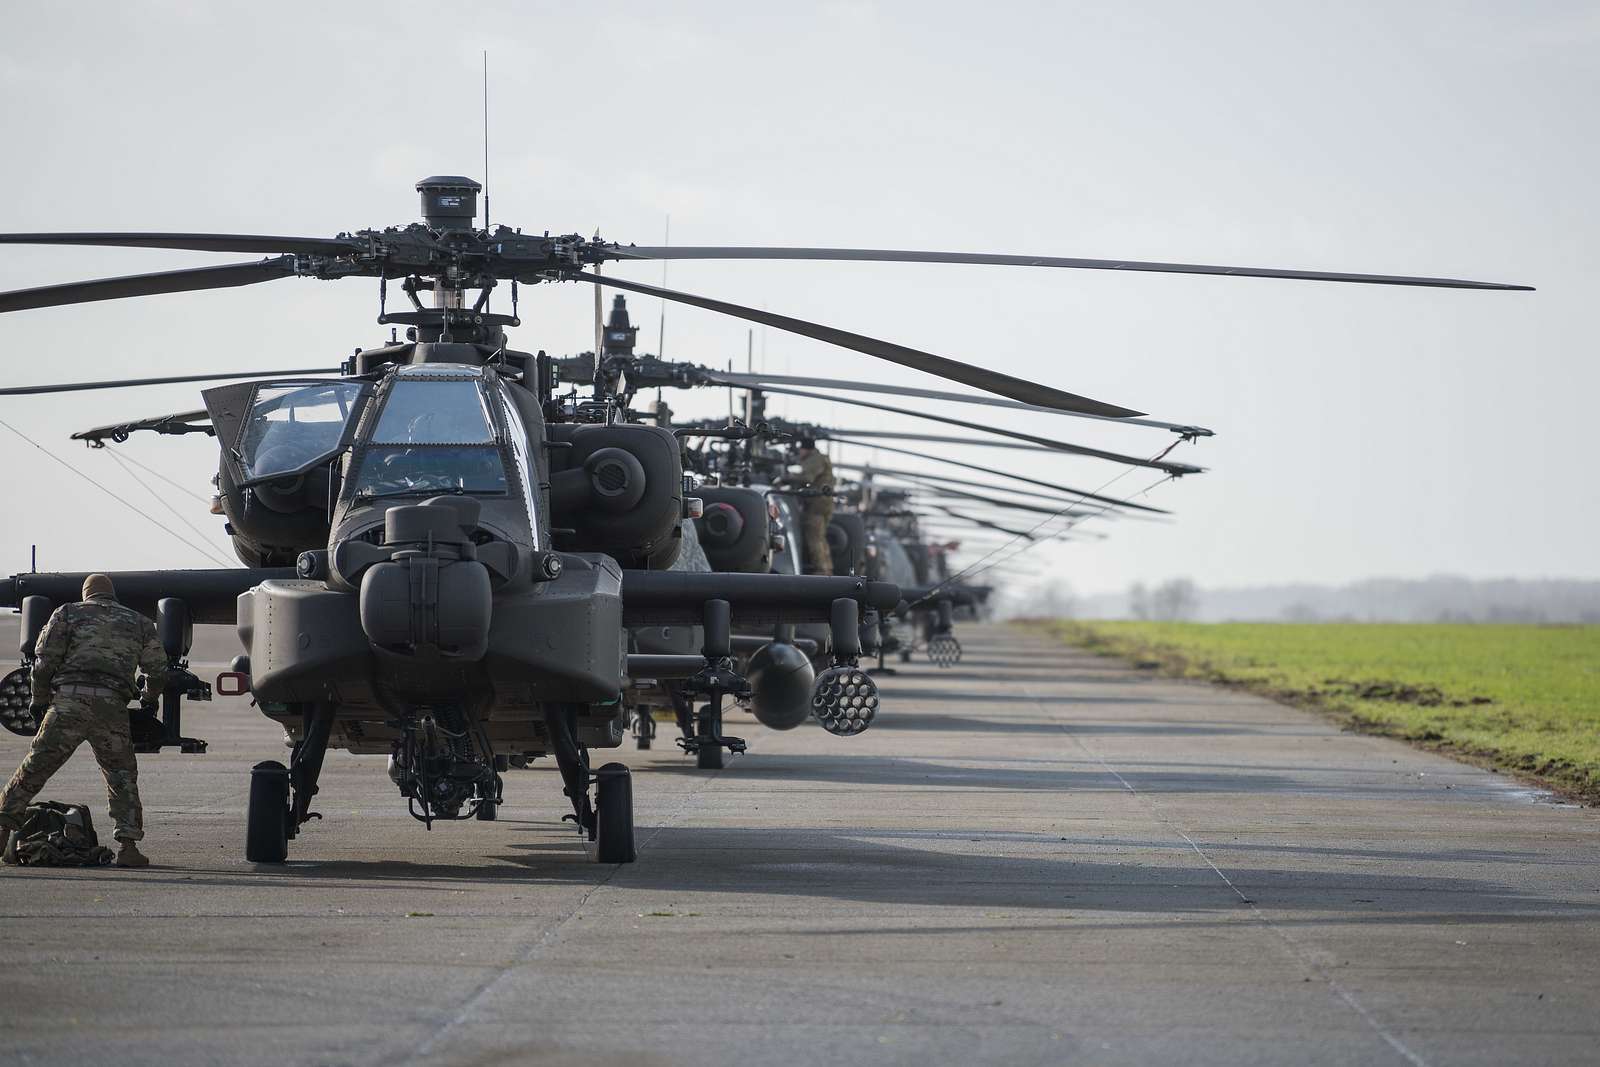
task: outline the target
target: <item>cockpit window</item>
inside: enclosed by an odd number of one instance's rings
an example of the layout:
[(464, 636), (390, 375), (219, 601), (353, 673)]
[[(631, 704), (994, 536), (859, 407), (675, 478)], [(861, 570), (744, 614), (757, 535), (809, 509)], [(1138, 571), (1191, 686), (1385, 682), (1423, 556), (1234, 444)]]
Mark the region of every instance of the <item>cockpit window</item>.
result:
[(504, 494), (509, 486), (499, 448), (491, 446), (375, 445), (365, 449), (355, 486), (356, 496), (384, 496), (439, 493)]
[(359, 382), (338, 381), (334, 382), (267, 384), (257, 387), (251, 400), (238, 450), (238, 461), (248, 481), (296, 472), (338, 451), (364, 388)]
[(373, 444), (442, 445), (487, 445), (496, 442), (481, 387), (475, 380), (397, 380), (389, 392), (372, 438)]

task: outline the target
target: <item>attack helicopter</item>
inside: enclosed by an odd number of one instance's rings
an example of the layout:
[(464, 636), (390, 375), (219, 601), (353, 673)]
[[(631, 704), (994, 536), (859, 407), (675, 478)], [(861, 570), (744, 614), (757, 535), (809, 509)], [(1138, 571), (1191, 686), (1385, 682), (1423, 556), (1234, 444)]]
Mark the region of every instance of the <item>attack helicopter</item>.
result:
[[(765, 452), (763, 424), (737, 421), (677, 423), (667, 403), (636, 409), (639, 365), (662, 365), (658, 358), (635, 354), (638, 330), (630, 320), (626, 298), (618, 293), (603, 328), (599, 362), (591, 351), (556, 361), (558, 377), (574, 385), (597, 381), (597, 391), (618, 397), (625, 418), (670, 428), (685, 444), (685, 467), (697, 478), (701, 512), (693, 521), (699, 540), (697, 569), (738, 573), (801, 574), (802, 542), (793, 500), (758, 477), (752, 483), (752, 454)], [(813, 678), (828, 667), (833, 646), (828, 625), (781, 623), (768, 627), (740, 624), (733, 633), (734, 660), (751, 687), (737, 702), (770, 729), (794, 729), (813, 716)], [(682, 680), (643, 677), (628, 694), (634, 708), (635, 743), (649, 748), (656, 736), (655, 712), (666, 712), (678, 723), (678, 746), (695, 757), (699, 769), (722, 769), (725, 753), (747, 752), (746, 740), (723, 732), (723, 706), (712, 700), (698, 706)], [(670, 653), (678, 642), (696, 640), (692, 632), (668, 627), (644, 627), (630, 631), (630, 647), (653, 653)], [(831, 733), (853, 736), (872, 724), (876, 701), (869, 701), (857, 718), (820, 717), (818, 722)], [(869, 646), (877, 631), (876, 611), (866, 611), (860, 633)]]
[[(776, 541), (795, 546), (775, 553), (773, 570), (799, 574), (799, 560), (806, 557), (795, 492), (774, 485), (791, 461), (782, 443), (806, 437), (864, 446), (841, 431), (766, 417), (767, 393), (831, 401), (963, 427), (1003, 441), (861, 431), (864, 437), (882, 436), (969, 443), (994, 443), (1160, 469), (1173, 477), (1202, 472), (1203, 468), (1167, 460), (1163, 456), (1145, 458), (1018, 432), (992, 423), (980, 423), (863, 400), (857, 396), (823, 395), (817, 388), (852, 393), (882, 393), (961, 403), (994, 403), (1022, 410), (1097, 418), (1104, 416), (1046, 408), (1014, 401), (868, 382), (731, 372), (635, 352), (637, 331), (631, 324), (624, 295), (615, 296), (599, 357), (587, 352), (562, 362), (575, 381), (602, 380), (631, 406), (635, 396), (647, 388), (727, 388), (744, 392), (743, 421), (737, 428), (709, 418), (682, 425), (675, 432), (734, 440), (710, 440), (687, 455), (690, 467), (735, 493), (760, 491), (781, 530)], [(919, 561), (915, 583), (908, 563), (901, 582), (917, 585), (904, 612), (932, 662), (946, 667), (959, 659), (962, 649), (950, 630), (954, 611), (973, 610), (981, 593), (928, 570), (927, 547), (913, 530), (895, 534)], [(826, 533), (834, 573), (865, 574), (871, 538), (860, 499), (841, 495)], [(938, 483), (926, 489), (952, 495), (963, 504), (1022, 509), (1069, 519), (1081, 513), (1060, 508), (1059, 498), (1049, 507), (971, 493), (972, 488), (998, 488), (993, 483), (877, 468), (895, 479)], [(1075, 497), (1073, 504), (1104, 505), (1092, 514), (1109, 515), (1122, 508), (1160, 515), (1164, 511), (1063, 485), (999, 472), (1004, 476)], [(1133, 417), (1117, 419), (1118, 423), (1164, 429), (1188, 443), (1214, 434), (1205, 427)], [(896, 638), (885, 617), (877, 630), (886, 646), (908, 659), (915, 641)], [(670, 408), (658, 402), (653, 411), (632, 413), (661, 425), (670, 423)], [(955, 520), (992, 526), (980, 519), (935, 503), (934, 507)], [(922, 457), (986, 473), (996, 472), (939, 456)], [(826, 651), (826, 631), (812, 635), (819, 653)], [(781, 714), (769, 717), (775, 722), (800, 723)], [(731, 501), (708, 506), (732, 511)], [(681, 725), (687, 721), (680, 703), (677, 716)], [(752, 545), (765, 540), (746, 534)]]
[[(594, 386), (596, 397), (616, 396), (621, 418), (670, 428), (685, 441), (685, 467), (702, 481), (696, 491), (704, 510), (691, 520), (699, 541), (672, 566), (698, 570), (798, 574), (807, 553), (797, 507), (801, 493), (779, 484), (791, 461), (786, 445), (811, 431), (777, 432), (766, 417), (764, 391), (744, 387), (743, 420), (676, 421), (670, 406), (659, 400), (652, 406), (638, 402), (644, 388), (721, 387), (721, 376), (707, 368), (637, 352), (638, 327), (633, 324), (624, 294), (617, 294), (599, 334), (599, 357), (592, 350), (554, 361), (559, 379), (575, 387)], [(794, 729), (810, 718), (813, 672), (827, 669), (830, 647), (828, 627), (781, 624), (767, 633), (741, 627), (733, 635), (737, 666), (750, 680), (751, 692), (738, 700), (763, 726), (778, 730)], [(656, 713), (667, 713), (679, 728), (678, 745), (695, 757), (700, 769), (721, 768), (725, 752), (746, 752), (746, 741), (723, 732), (723, 708), (710, 703), (696, 706), (680, 679), (637, 678), (627, 695), (636, 745), (649, 749), (657, 738)], [(959, 657), (960, 646), (951, 633), (952, 608), (970, 610), (987, 590), (944, 582), (916, 592), (916, 610), (907, 610), (933, 662), (945, 667)], [(832, 574), (867, 575), (873, 547), (869, 518), (846, 492), (826, 530)], [(646, 627), (630, 630), (630, 650), (642, 653), (672, 653), (699, 640), (691, 628)], [(866, 652), (877, 652), (883, 670), (880, 636), (893, 646), (896, 640), (886, 621), (892, 613), (867, 613), (860, 636)], [(823, 720), (825, 729), (856, 733), (871, 725), (871, 718), (847, 722)], [(926, 557), (927, 548), (912, 537), (912, 549)]]
[[(691, 449), (690, 442), (714, 438), (730, 443), (754, 434), (739, 424), (686, 427), (674, 425), (670, 408), (662, 402), (645, 411), (633, 408), (636, 391), (625, 372), (633, 359), (637, 335), (622, 295), (617, 295), (601, 332), (600, 361), (591, 351), (554, 362), (559, 380), (576, 385), (593, 385), (596, 395), (616, 396), (621, 417), (670, 429), (684, 444), (685, 469), (701, 479), (695, 490), (700, 507), (691, 522), (697, 537), (673, 567), (692, 571), (749, 574), (795, 574), (783, 528), (785, 509), (762, 491), (709, 473), (689, 457), (701, 454), (703, 446)], [(817, 637), (796, 637), (794, 623), (781, 622), (767, 628), (739, 625), (731, 637), (737, 671), (748, 680), (749, 689), (735, 698), (765, 725), (788, 730), (813, 717), (815, 673), (828, 668), (828, 661), (812, 664), (819, 650)], [(721, 769), (725, 754), (746, 752), (746, 740), (723, 731), (724, 705), (713, 698), (697, 704), (697, 693), (686, 679), (669, 677), (635, 678), (627, 694), (637, 746), (649, 749), (657, 736), (655, 712), (668, 712), (679, 727), (678, 746), (695, 757), (699, 769)], [(629, 630), (630, 650), (640, 654), (674, 654), (699, 645), (699, 629), (692, 627), (648, 626)], [(878, 701), (870, 696), (855, 717), (823, 716), (819, 721), (832, 733), (852, 736), (870, 726)]]
[[(846, 330), (602, 273), (605, 265), (708, 259), (961, 263), (1245, 276), (1474, 289), (1528, 288), (1462, 280), (1048, 257), (871, 249), (640, 246), (476, 224), (479, 182), (446, 175), (418, 182), (423, 221), (321, 237), (143, 232), (0, 234), (0, 244), (129, 247), (265, 254), (257, 260), (0, 292), (0, 313), (122, 298), (243, 286), (290, 278), (378, 280), (379, 322), (407, 332), (343, 360), (335, 376), (239, 372), (25, 388), (31, 392), (188, 381), (235, 381), (203, 392), (204, 409), (83, 430), (73, 437), (100, 446), (139, 432), (212, 434), (220, 444), (219, 500), (243, 568), (110, 573), (125, 604), (154, 615), (169, 658), (184, 668), (194, 622), (234, 622), (244, 651), (217, 691), (250, 693), (263, 713), (283, 725), (293, 745), (288, 765), (264, 760), (251, 773), (245, 853), (254, 862), (281, 862), (308, 820), (327, 748), (389, 755), (389, 775), (420, 822), (495, 817), (510, 756), (554, 755), (576, 823), (603, 863), (634, 860), (631, 777), (620, 762), (591, 770), (590, 751), (620, 745), (627, 713), (620, 694), (628, 677), (682, 672), (718, 700), (749, 685), (732, 669), (732, 624), (827, 623), (832, 665), (818, 677), (813, 706), (818, 716), (852, 720), (876, 691), (856, 663), (862, 611), (894, 607), (900, 590), (859, 577), (672, 572), (689, 510), (677, 438), (667, 428), (619, 422), (615, 393), (585, 403), (558, 395), (549, 358), (509, 349), (504, 329), (519, 325), (519, 286), (576, 282), (654, 296), (813, 338), (1032, 406), (1105, 420), (1136, 421), (1142, 412)], [(0, 582), (0, 604), (21, 608), (25, 650), (55, 604), (75, 599), (82, 575), (23, 573)], [(704, 641), (698, 655), (628, 655), (627, 629), (652, 625), (701, 626)], [(177, 670), (159, 743), (175, 742), (180, 702), (201, 687)], [(509, 281), (510, 314), (489, 311), (490, 293)], [(389, 281), (398, 280), (410, 308), (388, 310)], [(17, 692), (15, 672), (0, 693)]]

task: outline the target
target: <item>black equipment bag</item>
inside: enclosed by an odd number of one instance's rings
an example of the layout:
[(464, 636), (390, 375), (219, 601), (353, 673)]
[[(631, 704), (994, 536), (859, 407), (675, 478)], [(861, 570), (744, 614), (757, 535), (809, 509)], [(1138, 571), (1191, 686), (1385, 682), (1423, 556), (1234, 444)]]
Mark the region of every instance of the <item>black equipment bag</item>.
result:
[(31, 803), (22, 816), (22, 829), (14, 833), (6, 852), (6, 862), (34, 866), (105, 866), (112, 863), (114, 856), (110, 849), (99, 844), (88, 807), (47, 801)]

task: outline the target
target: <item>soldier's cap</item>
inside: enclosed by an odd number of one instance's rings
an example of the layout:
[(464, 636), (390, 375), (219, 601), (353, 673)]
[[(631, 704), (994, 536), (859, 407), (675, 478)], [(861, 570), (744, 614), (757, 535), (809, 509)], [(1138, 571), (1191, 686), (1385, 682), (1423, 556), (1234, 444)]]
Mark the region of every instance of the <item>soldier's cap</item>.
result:
[(115, 598), (115, 589), (111, 578), (105, 574), (95, 573), (87, 576), (84, 581), (82, 588), (82, 599), (86, 600), (96, 596), (103, 596)]
[(815, 447), (815, 439), (810, 436), (801, 436), (798, 440), (798, 446), (803, 449), (811, 449)]

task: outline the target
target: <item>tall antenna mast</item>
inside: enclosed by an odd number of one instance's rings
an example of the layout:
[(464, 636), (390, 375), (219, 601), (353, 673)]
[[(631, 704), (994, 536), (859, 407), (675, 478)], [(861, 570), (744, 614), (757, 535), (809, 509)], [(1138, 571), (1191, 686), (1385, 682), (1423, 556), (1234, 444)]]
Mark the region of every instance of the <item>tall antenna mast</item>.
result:
[[(664, 359), (664, 323), (667, 301), (663, 300), (660, 306), (660, 316), (658, 332), (658, 346), (657, 357)], [(666, 217), (664, 239), (663, 246), (670, 246), (670, 212)], [(666, 288), (668, 260), (662, 259), (662, 288)]]
[[(487, 49), (482, 51), (482, 93), (483, 127), (483, 230), (487, 233), (490, 228), (489, 169), (489, 116), (487, 62)], [(490, 291), (484, 291), (483, 300), (485, 310), (489, 309), (491, 296)], [(513, 305), (515, 305), (515, 295), (513, 295)]]
[(489, 171), (489, 101), (487, 67), (487, 49), (482, 54), (482, 92), (484, 165), (483, 170), (483, 227), (486, 232), (490, 227)]

